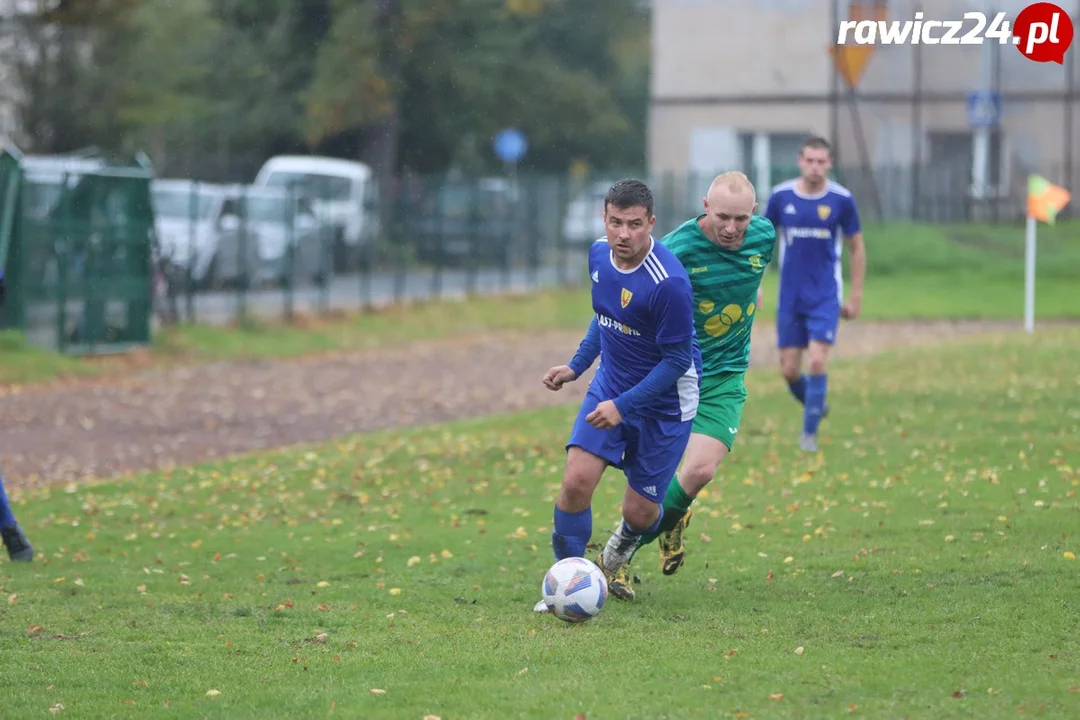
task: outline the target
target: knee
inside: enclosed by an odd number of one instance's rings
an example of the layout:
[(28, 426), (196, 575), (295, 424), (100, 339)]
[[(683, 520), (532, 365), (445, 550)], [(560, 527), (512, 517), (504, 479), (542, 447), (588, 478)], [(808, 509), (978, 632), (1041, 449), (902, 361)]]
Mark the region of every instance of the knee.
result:
[(564, 476), (557, 503), (562, 510), (573, 512), (578, 512), (590, 506), (595, 483), (583, 473), (568, 469)]
[(707, 461), (694, 461), (686, 464), (678, 473), (680, 483), (685, 491), (693, 497), (697, 495), (714, 477), (717, 469), (717, 465)]
[(633, 529), (640, 532), (647, 530), (656, 522), (660, 513), (660, 505), (644, 498), (632, 490), (628, 491), (623, 503), (623, 517), (626, 523)]
[(826, 357), (821, 355), (811, 355), (808, 361), (808, 370), (811, 375), (817, 375), (824, 374), (827, 370), (827, 364)]
[(780, 358), (780, 369), (783, 376), (789, 383), (793, 383), (797, 381), (801, 374), (801, 363), (799, 359), (785, 355)]

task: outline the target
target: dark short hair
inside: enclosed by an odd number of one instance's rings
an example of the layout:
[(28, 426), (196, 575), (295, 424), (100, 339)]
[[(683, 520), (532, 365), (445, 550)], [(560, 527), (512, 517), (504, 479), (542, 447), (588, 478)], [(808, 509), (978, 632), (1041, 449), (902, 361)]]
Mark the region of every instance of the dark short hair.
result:
[(822, 149), (827, 151), (831, 157), (832, 153), (832, 148), (830, 143), (823, 137), (814, 135), (808, 137), (804, 140), (800, 149), (800, 156), (805, 148)]
[(647, 217), (653, 217), (654, 199), (651, 191), (644, 182), (634, 179), (625, 179), (617, 182), (609, 189), (605, 197), (604, 209), (605, 213), (610, 205), (623, 210), (639, 206), (645, 208)]

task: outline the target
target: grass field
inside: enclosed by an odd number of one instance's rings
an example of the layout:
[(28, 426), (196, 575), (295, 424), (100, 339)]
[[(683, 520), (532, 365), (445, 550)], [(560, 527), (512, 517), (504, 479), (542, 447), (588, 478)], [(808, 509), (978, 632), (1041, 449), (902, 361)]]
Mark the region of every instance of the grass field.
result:
[[(19, 494), (17, 510), (42, 554), (33, 566), (0, 564), (0, 717), (36, 717), (51, 709), (80, 717), (197, 717), (529, 718), (876, 717), (1077, 717), (1080, 707), (1080, 365), (1080, 330), (1059, 330), (1026, 337), (974, 341), (837, 365), (830, 377), (830, 411), (817, 458), (797, 455), (798, 409), (771, 372), (754, 375), (737, 451), (695, 511), (686, 566), (674, 579), (661, 576), (653, 547), (638, 554), (638, 601), (610, 604), (596, 620), (576, 626), (530, 612), (550, 557), (551, 510), (573, 406), (453, 425), (387, 433), (89, 486), (59, 487)], [(602, 543), (615, 521), (624, 480), (611, 471), (595, 498), (594, 541)]]

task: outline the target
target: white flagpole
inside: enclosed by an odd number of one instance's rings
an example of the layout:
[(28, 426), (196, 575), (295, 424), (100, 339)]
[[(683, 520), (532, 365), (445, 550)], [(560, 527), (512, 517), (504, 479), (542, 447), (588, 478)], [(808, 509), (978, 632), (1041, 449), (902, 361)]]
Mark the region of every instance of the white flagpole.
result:
[(1034, 330), (1035, 277), (1036, 237), (1037, 219), (1028, 214), (1026, 225), (1025, 270), (1025, 294), (1024, 325), (1027, 333), (1032, 334)]

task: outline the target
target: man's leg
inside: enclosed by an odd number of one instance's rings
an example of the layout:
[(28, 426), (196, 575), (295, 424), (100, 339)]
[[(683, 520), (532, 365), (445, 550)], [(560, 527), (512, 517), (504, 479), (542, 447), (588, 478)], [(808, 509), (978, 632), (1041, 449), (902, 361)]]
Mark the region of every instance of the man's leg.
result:
[(808, 343), (808, 335), (803, 319), (790, 308), (781, 306), (777, 309), (776, 322), (777, 337), (780, 359), (780, 369), (791, 393), (800, 404), (805, 404), (806, 388), (806, 377), (802, 371), (802, 354)]
[(693, 425), (693, 421), (669, 421), (647, 418), (642, 419), (638, 431), (628, 444), (625, 462), (628, 485), (623, 504), (623, 518), (598, 558), (598, 563), (605, 572), (612, 595), (621, 599), (633, 599), (634, 593), (629, 581), (627, 565), (644, 537), (656, 537), (664, 517), (664, 509), (660, 499), (667, 496), (668, 489), (689, 441)]
[(5, 490), (2, 477), (0, 477), (0, 537), (12, 561), (30, 562), (33, 558), (33, 549), (21, 528), (16, 521)]
[[(599, 398), (590, 391), (583, 401), (567, 444), (567, 459), (562, 483), (554, 508), (554, 528), (552, 532), (552, 549), (556, 561), (570, 557), (584, 557), (592, 531), (591, 499), (607, 465), (620, 465), (622, 450), (622, 431), (618, 427), (610, 431), (597, 429), (584, 419), (599, 404)], [(542, 599), (533, 609), (537, 612), (549, 611)]]
[(666, 575), (674, 575), (684, 562), (685, 550), (683, 535), (691, 517), (690, 507), (705, 486), (711, 482), (720, 464), (733, 447), (740, 425), (746, 394), (743, 373), (702, 379), (702, 396), (692, 436), (682, 465), (665, 498), (665, 516), (659, 539), (662, 572)]
[(808, 452), (817, 452), (817, 435), (820, 422), (826, 413), (827, 403), (827, 362), (830, 345), (821, 341), (811, 340), (808, 352), (808, 370), (806, 399), (804, 410), (803, 434), (800, 443), (802, 449)]
[(804, 451), (816, 452), (818, 427), (822, 419), (827, 413), (827, 363), (830, 350), (835, 340), (839, 322), (839, 305), (831, 305), (818, 309), (809, 315), (807, 325), (809, 344), (807, 356), (808, 374), (806, 384), (806, 401), (804, 407), (804, 420), (803, 433), (800, 445)]

